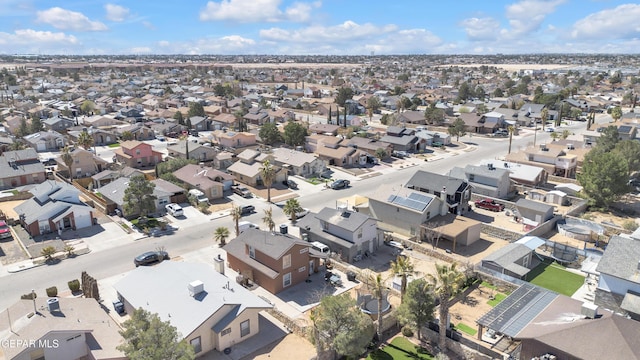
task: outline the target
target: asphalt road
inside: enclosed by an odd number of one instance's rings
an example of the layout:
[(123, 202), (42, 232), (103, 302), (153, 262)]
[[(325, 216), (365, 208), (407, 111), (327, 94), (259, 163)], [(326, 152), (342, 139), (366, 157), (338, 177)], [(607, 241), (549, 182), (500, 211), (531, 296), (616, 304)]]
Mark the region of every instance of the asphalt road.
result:
[[(143, 252), (162, 246), (174, 257), (213, 245), (213, 230), (219, 226), (225, 226), (233, 230), (233, 223), (230, 217), (225, 217), (200, 226), (182, 228), (173, 235), (156, 238), (149, 238), (133, 241), (126, 245), (91, 253), (71, 259), (67, 259), (55, 265), (46, 265), (0, 277), (0, 308), (5, 308), (19, 299), (20, 295), (35, 289), (41, 296), (45, 296), (45, 288), (56, 285), (59, 292), (67, 290), (67, 281), (80, 278), (81, 272), (86, 271), (98, 280), (122, 273), (134, 268), (133, 258)], [(303, 206), (315, 212), (325, 207), (334, 207), (338, 199), (356, 194), (367, 196), (375, 192), (380, 184), (402, 184), (419, 169), (445, 174), (453, 167), (477, 163), (483, 159), (500, 157), (506, 154), (508, 146), (508, 138), (466, 137), (462, 141), (478, 144), (478, 148), (474, 151), (465, 153), (443, 160), (422, 163), (419, 165), (352, 182), (349, 188), (340, 190), (322, 189), (318, 187), (301, 195), (299, 200)], [(277, 206), (261, 201), (255, 201), (256, 212), (242, 219), (262, 225), (263, 210), (271, 206), (274, 211), (275, 224), (289, 223), (282, 211)], [(512, 150), (525, 146), (533, 141), (533, 134), (513, 138)], [(585, 128), (585, 123), (576, 121), (573, 125), (563, 127), (558, 130), (568, 129), (578, 134)], [(539, 144), (550, 140), (549, 134), (538, 130), (536, 142)], [(600, 115), (596, 121), (603, 122), (607, 120), (607, 115)]]

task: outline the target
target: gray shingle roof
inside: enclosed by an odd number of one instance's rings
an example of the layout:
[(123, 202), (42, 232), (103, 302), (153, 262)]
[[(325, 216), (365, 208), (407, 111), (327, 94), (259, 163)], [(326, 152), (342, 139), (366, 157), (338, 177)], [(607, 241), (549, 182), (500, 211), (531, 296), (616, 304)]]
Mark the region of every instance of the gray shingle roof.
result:
[(362, 226), (366, 221), (370, 219), (369, 216), (358, 212), (346, 211), (344, 212), (340, 210), (324, 207), (316, 216), (317, 219), (328, 222), (333, 225), (337, 227), (342, 228), (350, 232), (353, 232)]
[(430, 191), (440, 192), (445, 186), (449, 194), (453, 189), (457, 192), (464, 190), (468, 185), (464, 180), (444, 175), (442, 175), (425, 171), (417, 171), (408, 181), (406, 185), (407, 187), (411, 187), (427, 189)]
[(604, 253), (596, 269), (598, 272), (630, 281), (636, 283), (640, 283), (640, 279), (638, 267), (640, 260), (640, 240), (617, 236), (612, 236)]
[(554, 208), (553, 206), (536, 201), (527, 199), (519, 199), (516, 203), (516, 207), (520, 208), (524, 208), (532, 210), (539, 212), (546, 213), (550, 208)]

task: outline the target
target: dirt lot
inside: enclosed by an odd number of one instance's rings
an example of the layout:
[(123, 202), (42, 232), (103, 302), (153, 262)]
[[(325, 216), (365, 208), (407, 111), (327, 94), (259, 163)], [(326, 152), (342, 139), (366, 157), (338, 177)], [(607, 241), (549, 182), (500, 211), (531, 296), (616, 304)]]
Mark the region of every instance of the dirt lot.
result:
[[(459, 302), (453, 305), (450, 309), (451, 322), (457, 326), (460, 322), (472, 328), (477, 329), (476, 320), (493, 308), (487, 303), (491, 298), (491, 296), (496, 294), (497, 292), (483, 286), (480, 286)], [(473, 337), (463, 332), (461, 332), (465, 337), (477, 339), (474, 335)]]
[(299, 336), (294, 334), (290, 334), (281, 340), (263, 349), (264, 353), (254, 357), (255, 360), (276, 359), (311, 359), (315, 354), (315, 349), (311, 343)]

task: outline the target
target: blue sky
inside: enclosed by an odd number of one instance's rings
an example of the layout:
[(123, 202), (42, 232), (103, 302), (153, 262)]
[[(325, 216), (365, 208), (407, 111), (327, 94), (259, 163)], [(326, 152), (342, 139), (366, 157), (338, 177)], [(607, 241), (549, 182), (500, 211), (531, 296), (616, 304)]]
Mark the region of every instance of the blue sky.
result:
[(61, 54), (65, 55), (134, 54), (277, 54), (287, 55), (450, 54), (596, 53), (640, 53), (640, 4), (613, 0), (532, 0), (512, 1), (490, 0), (456, 0), (450, 1), (428, 0), (276, 0), (148, 1), (144, 0), (116, 1), (76, 0), (59, 1), (35, 0), (0, 0), (0, 54)]

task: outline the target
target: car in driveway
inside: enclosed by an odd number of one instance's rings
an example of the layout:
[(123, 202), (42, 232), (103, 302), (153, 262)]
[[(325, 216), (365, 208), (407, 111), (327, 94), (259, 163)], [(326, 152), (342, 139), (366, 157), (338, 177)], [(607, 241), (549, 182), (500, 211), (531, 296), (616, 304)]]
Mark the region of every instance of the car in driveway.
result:
[(150, 265), (161, 262), (165, 260), (169, 260), (169, 254), (165, 251), (149, 251), (141, 254), (134, 258), (134, 263), (136, 267), (146, 265)]
[(339, 189), (346, 188), (350, 185), (350, 181), (348, 180), (342, 179), (338, 179), (331, 184), (331, 188), (334, 189)]
[[(309, 213), (309, 209), (305, 208), (303, 208), (303, 209), (295, 214), (295, 218), (298, 219), (299, 219), (305, 216)], [(290, 219), (292, 219), (291, 216)]]
[(12, 238), (12, 235), (9, 227), (5, 221), (0, 221), (0, 239), (5, 239)]
[(545, 131), (551, 133), (555, 132), (555, 129), (552, 127), (547, 127), (546, 126)]
[(474, 202), (475, 207), (477, 208), (498, 212), (503, 211), (505, 207), (504, 204), (502, 204), (498, 203), (491, 199), (482, 199)]
[(126, 314), (126, 312), (124, 306), (124, 305), (121, 300), (115, 300), (112, 302), (113, 306), (113, 307), (117, 314), (122, 315)]
[(179, 217), (184, 216), (184, 211), (182, 207), (178, 204), (174, 203), (170, 203), (170, 204), (165, 205), (165, 208), (168, 213), (175, 217)]
[(294, 181), (290, 179), (283, 181), (283, 185), (287, 186), (288, 188), (296, 190), (297, 188), (298, 190), (298, 184)]
[(240, 207), (241, 215), (246, 215), (251, 214), (255, 212), (255, 207), (252, 205), (245, 205)]
[(243, 186), (235, 185), (233, 186), (232, 187), (232, 191), (236, 194), (240, 196), (245, 198), (249, 198), (252, 197), (252, 194), (250, 190)]

